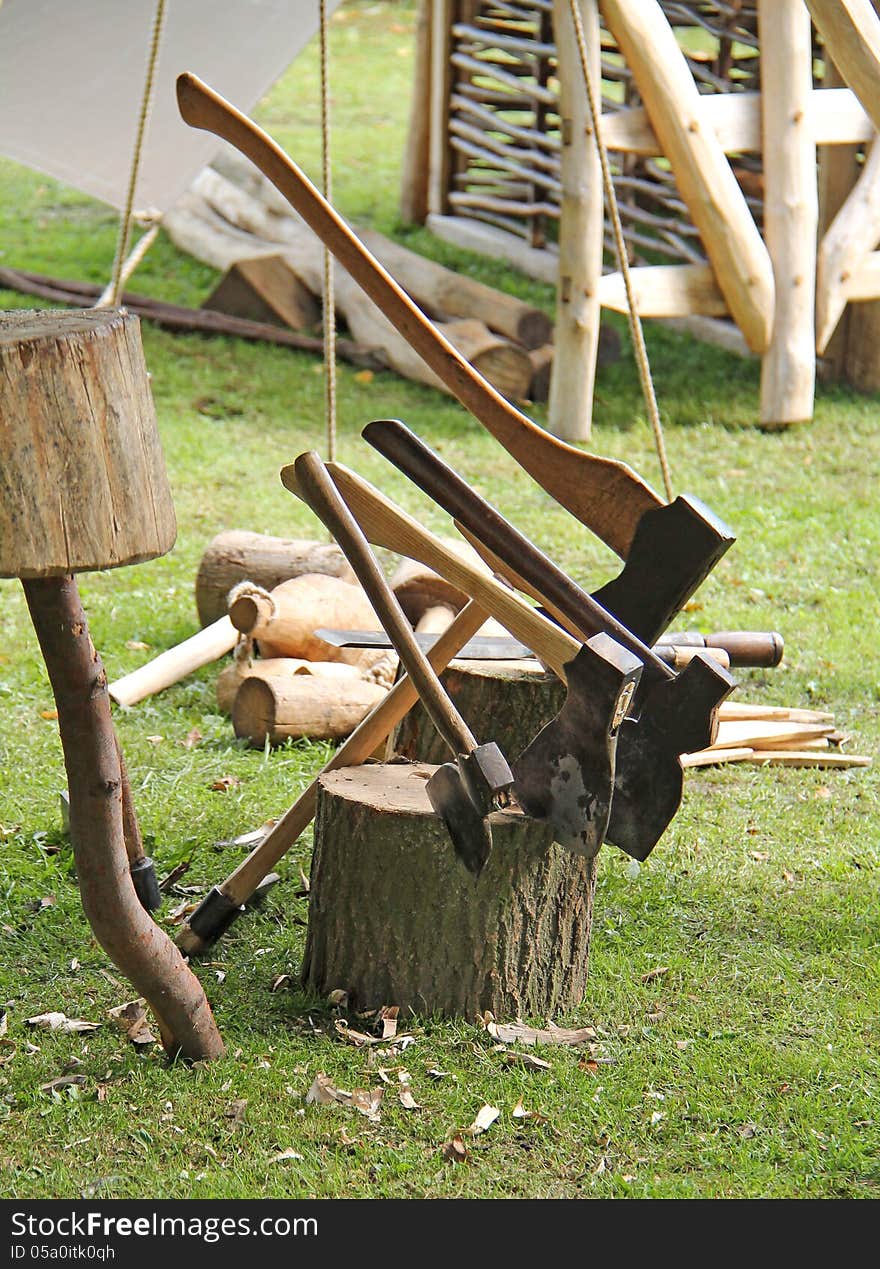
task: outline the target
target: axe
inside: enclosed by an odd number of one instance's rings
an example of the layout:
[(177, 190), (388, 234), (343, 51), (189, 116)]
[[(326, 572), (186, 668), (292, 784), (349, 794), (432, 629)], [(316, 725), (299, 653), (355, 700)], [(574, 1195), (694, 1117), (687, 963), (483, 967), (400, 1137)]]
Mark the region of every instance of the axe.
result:
[[(365, 439), (402, 471), (511, 569), (572, 628), (586, 636), (603, 630), (641, 659), (644, 669), (632, 714), (621, 727), (618, 745), (615, 791), (607, 839), (637, 859), (646, 858), (681, 804), (683, 778), (679, 755), (709, 747), (715, 738), (717, 709), (736, 684), (727, 672), (699, 652), (678, 675), (567, 576), (398, 420), (383, 420), (371, 423), (362, 431)], [(527, 810), (541, 791), (525, 785)], [(515, 765), (518, 795), (522, 798), (523, 782)]]
[[(642, 668), (639, 659), (603, 633), (582, 643), (571, 638), (506, 587), (469, 564), (348, 469), (332, 463), (325, 468), (367, 539), (422, 562), (473, 596), (481, 607), (546, 658), (567, 685), (566, 701), (556, 718), (546, 725), (516, 762), (518, 798), (522, 781), (542, 790), (540, 805), (533, 801), (535, 817), (549, 819), (559, 844), (581, 855), (594, 856), (603, 842), (611, 809), (618, 733), (639, 680)], [(281, 470), (282, 484), (300, 497), (306, 497), (299, 461)]]
[(647, 644), (657, 638), (735, 540), (733, 533), (697, 498), (682, 495), (667, 504), (625, 463), (586, 453), (555, 438), (506, 401), (440, 333), (359, 240), (298, 167), (267, 134), (196, 76), (186, 72), (177, 78), (177, 102), (184, 122), (222, 138), (248, 157), (283, 196), (450, 391), (547, 492), (626, 561), (622, 572), (598, 592), (598, 601)]
[(285, 485), (306, 502), (336, 539), (386, 630), (437, 731), (455, 755), (455, 764), (441, 764), (427, 782), (426, 790), (433, 809), (445, 823), (457, 854), (470, 871), (478, 876), (488, 859), (493, 840), (487, 818), (491, 810), (505, 807), (515, 778), (495, 741), (479, 745), (448, 696), (417, 641), (358, 524), (340, 496), (317, 452), (300, 454), (293, 465), (293, 482), (283, 478)]

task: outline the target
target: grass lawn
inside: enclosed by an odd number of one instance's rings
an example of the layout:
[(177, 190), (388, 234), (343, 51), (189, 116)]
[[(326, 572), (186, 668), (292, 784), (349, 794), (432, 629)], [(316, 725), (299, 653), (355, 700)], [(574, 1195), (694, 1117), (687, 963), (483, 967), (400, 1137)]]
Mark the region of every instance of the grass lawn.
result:
[[(283, 883), (197, 967), (229, 1048), (226, 1060), (196, 1068), (134, 1051), (106, 1021), (106, 1011), (132, 994), (88, 935), (58, 814), (64, 775), (49, 686), (17, 581), (0, 581), (0, 1002), (9, 1029), (0, 1041), (0, 1190), (6, 1197), (480, 1196), (879, 1197), (880, 1162), (878, 773), (725, 768), (689, 773), (683, 810), (639, 874), (613, 846), (601, 852), (588, 998), (559, 1024), (595, 1026), (595, 1051), (542, 1049), (551, 1069), (534, 1073), (508, 1064), (476, 1025), (418, 1018), (406, 1051), (381, 1058), (339, 1040), (331, 1005), (272, 985), (279, 975), (298, 977), (306, 906), (295, 894), (311, 848), (307, 835), (282, 863)], [(788, 650), (782, 669), (740, 673), (742, 699), (831, 708), (859, 752), (877, 754), (880, 728), (877, 480), (880, 464), (878, 401), (838, 387), (820, 387), (814, 424), (775, 435), (757, 431), (758, 367), (652, 326), (647, 334), (676, 488), (696, 493), (737, 530), (738, 542), (701, 590), (682, 626), (781, 630)], [(222, 528), (238, 527), (289, 536), (323, 536), (311, 514), (281, 488), (277, 470), (304, 449), (323, 446), (321, 367), (309, 356), (234, 341), (170, 335), (144, 326), (144, 340), (179, 523), (178, 545), (163, 560), (81, 579), (93, 635), (112, 678), (195, 632), (194, 573), (205, 544)], [(144, 831), (161, 873), (188, 859), (186, 883), (206, 887), (226, 876), (243, 852), (223, 843), (284, 810), (328, 756), (326, 745), (299, 743), (266, 754), (243, 748), (215, 706), (210, 669), (116, 716)], [(343, 213), (552, 309), (551, 290), (396, 224), (397, 187), (412, 63), (412, 7), (347, 1), (332, 23), (335, 189)], [(452, 400), (382, 372), (365, 384), (345, 365), (339, 369), (340, 457), (437, 530), (445, 519), (358, 438), (371, 417), (404, 418), (580, 581), (595, 587), (615, 570), (612, 554), (548, 499)], [(0, 161), (0, 258), (4, 264), (103, 282), (113, 257), (115, 214), (39, 175)], [(600, 374), (593, 447), (629, 463), (658, 487), (660, 481), (630, 356)], [(320, 175), (317, 55), (311, 47), (259, 105), (258, 117), (312, 174)], [(216, 277), (161, 240), (136, 276), (136, 289), (181, 303), (200, 303)], [(389, 1079), (378, 1124), (343, 1106), (305, 1105), (304, 1095), (319, 1071), (346, 1089), (381, 1086), (380, 1065)], [(445, 1161), (441, 1147), (488, 1102), (502, 1113), (459, 1165)], [(51, 1009), (106, 1024), (88, 1035), (31, 1033), (24, 1019)], [(76, 1059), (82, 1087), (41, 1090)], [(404, 1109), (393, 1088), (405, 1066), (419, 1110)], [(28, 306), (23, 297), (3, 292), (2, 307)], [(224, 775), (236, 777), (226, 793), (210, 787)], [(513, 1117), (519, 1099), (536, 1117)], [(288, 1147), (301, 1157), (273, 1162)]]

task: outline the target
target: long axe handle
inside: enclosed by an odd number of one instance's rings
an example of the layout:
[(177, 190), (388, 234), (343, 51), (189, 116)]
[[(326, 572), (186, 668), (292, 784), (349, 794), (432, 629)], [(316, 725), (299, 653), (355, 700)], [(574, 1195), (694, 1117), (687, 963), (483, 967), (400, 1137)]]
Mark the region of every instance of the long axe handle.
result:
[(177, 98), (181, 116), (188, 125), (213, 133), (246, 155), (279, 191), (458, 400), (556, 501), (625, 559), (643, 513), (667, 505), (627, 464), (587, 453), (556, 439), (509, 403), (446, 340), (367, 249), (293, 161), (260, 128), (196, 76), (186, 73), (177, 78)]
[[(411, 679), (404, 675), (370, 712), (265, 837), (225, 879), (213, 888), (177, 934), (176, 945), (188, 955), (199, 955), (208, 949), (241, 912), (262, 881), (305, 831), (315, 815), (320, 776), (333, 770), (365, 762), (418, 701), (418, 693)], [(441, 672), (464, 644), (475, 635), (486, 620), (487, 612), (472, 600), (456, 616), (427, 654), (429, 661), (436, 672)]]
[(426, 658), (359, 525), (338, 492), (318, 454), (313, 451), (299, 455), (293, 466), (296, 479), (296, 494), (309, 505), (338, 542), (392, 643), (406, 671), (415, 684), (423, 704), (436, 729), (454, 756), (470, 753), (477, 748), (478, 742), (452, 702)]
[(387, 458), (473, 535), (486, 544), (494, 555), (520, 575), (533, 593), (539, 594), (571, 622), (576, 620), (579, 630), (586, 634), (606, 633), (641, 660), (645, 670), (643, 677), (655, 682), (674, 679), (674, 673), (653, 651), (575, 583), (399, 420), (377, 420), (367, 425), (362, 433), (365, 440)]

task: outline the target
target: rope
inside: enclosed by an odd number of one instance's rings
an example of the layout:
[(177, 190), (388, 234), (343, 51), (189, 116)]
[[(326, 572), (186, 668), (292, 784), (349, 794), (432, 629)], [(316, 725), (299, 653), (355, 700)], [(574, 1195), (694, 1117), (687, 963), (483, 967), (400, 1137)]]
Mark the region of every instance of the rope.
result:
[(147, 124), (151, 107), (155, 74), (166, 7), (166, 0), (157, 0), (145, 81), (138, 121), (126, 200), (121, 218), (115, 258), (112, 273), (111, 284), (101, 297), (96, 307), (118, 306), (124, 282), (123, 269), (130, 239), (133, 207)]
[(596, 96), (581, 17), (576, 0), (568, 0), (574, 27), (589, 109), (590, 118), (599, 156), (606, 202), (613, 229), (616, 256), (623, 280), (627, 303), (627, 314), (642, 391), (660, 465), (667, 498), (670, 502), (674, 496), (663, 431), (642, 328), (632, 284), (627, 251), (607, 151), (601, 133), (600, 120), (601, 108)]
[[(325, 245), (323, 256), (323, 329), (325, 376), (325, 416), (328, 460), (333, 461), (336, 456), (336, 334), (333, 256)], [(330, 118), (328, 58), (328, 21), (326, 0), (319, 0), (320, 16), (320, 72), (323, 194), (328, 202), (332, 202), (332, 183), (330, 137)]]

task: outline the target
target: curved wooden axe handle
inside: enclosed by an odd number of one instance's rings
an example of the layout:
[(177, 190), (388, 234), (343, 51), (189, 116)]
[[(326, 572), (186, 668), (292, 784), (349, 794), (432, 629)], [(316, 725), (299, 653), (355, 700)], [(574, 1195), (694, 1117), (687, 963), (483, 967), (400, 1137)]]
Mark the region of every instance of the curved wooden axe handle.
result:
[[(326, 465), (331, 478), (370, 542), (425, 564), (465, 591), (487, 612), (506, 627), (512, 635), (532, 649), (564, 681), (564, 664), (576, 656), (582, 645), (532, 608), (519, 596), (464, 560), (366, 481), (343, 465), (332, 462)], [(299, 496), (297, 476), (293, 465), (281, 470), (281, 479), (285, 487)]]
[(583, 452), (555, 438), (507, 402), (440, 333), (359, 240), (293, 161), (254, 123), (195, 76), (187, 72), (177, 78), (178, 107), (185, 123), (223, 138), (251, 160), (285, 198), (452, 393), (550, 495), (622, 557), (626, 558), (639, 521), (644, 512), (663, 505), (661, 498), (626, 464)]

